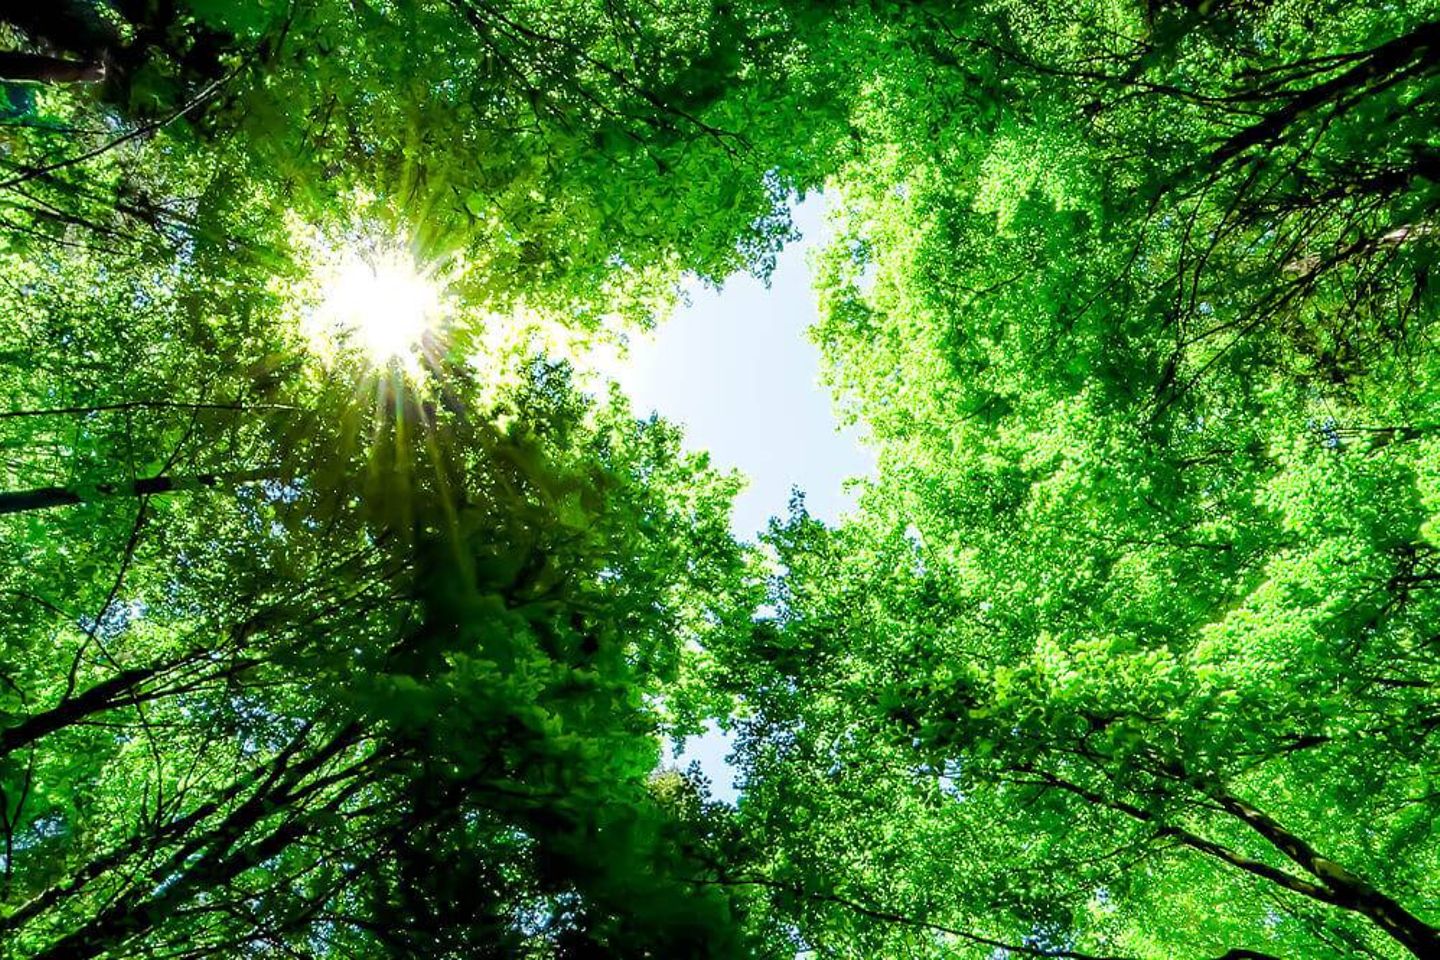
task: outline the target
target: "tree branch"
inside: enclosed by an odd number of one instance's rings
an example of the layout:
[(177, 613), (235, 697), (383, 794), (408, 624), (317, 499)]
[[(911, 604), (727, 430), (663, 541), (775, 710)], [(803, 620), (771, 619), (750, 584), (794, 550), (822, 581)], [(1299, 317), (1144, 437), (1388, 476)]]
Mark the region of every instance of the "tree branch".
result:
[(188, 476), (157, 476), (119, 483), (103, 483), (87, 486), (38, 488), (29, 490), (0, 492), (0, 515), (73, 505), (120, 497), (141, 497), (155, 494), (210, 489), (220, 486), (235, 486), (277, 479), (277, 475), (268, 469), (217, 474), (204, 474)]

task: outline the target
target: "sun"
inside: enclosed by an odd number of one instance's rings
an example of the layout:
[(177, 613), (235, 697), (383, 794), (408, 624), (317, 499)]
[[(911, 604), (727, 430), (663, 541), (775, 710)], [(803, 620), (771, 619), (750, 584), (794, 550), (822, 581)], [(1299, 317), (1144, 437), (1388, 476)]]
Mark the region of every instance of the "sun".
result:
[(373, 364), (382, 367), (396, 361), (408, 369), (419, 366), (419, 350), (444, 317), (444, 303), (439, 284), (420, 270), (407, 252), (380, 251), (364, 256), (354, 252), (343, 255), (322, 284), (320, 307), (314, 317), (313, 332), (330, 341), (328, 346), (358, 349)]

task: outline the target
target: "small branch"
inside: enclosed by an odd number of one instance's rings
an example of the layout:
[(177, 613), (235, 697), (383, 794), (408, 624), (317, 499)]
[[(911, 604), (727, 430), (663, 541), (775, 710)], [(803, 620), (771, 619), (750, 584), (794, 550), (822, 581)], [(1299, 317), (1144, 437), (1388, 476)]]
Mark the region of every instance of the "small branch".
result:
[(159, 400), (146, 400), (87, 406), (76, 406), (45, 409), (0, 411), (0, 419), (65, 415), (146, 409), (170, 409), (247, 412), (283, 410), (288, 411), (300, 409), (289, 405), (275, 404), (209, 403)]
[(695, 881), (702, 884), (725, 886), (755, 886), (782, 891), (814, 901), (837, 905), (873, 919), (954, 936), (972, 943), (1023, 956), (1061, 960), (1132, 960), (1125, 957), (1098, 955), (1063, 949), (1052, 950), (1020, 944), (1010, 943), (948, 926), (906, 916), (889, 910), (871, 907), (838, 894), (826, 894), (811, 892), (798, 885), (785, 883), (767, 878), (752, 878), (731, 880), (723, 879)]
[(198, 108), (211, 98), (223, 84), (234, 76), (233, 71), (208, 85), (193, 98), (167, 115), (154, 121), (140, 125), (124, 134), (88, 151), (34, 168), (29, 168), (9, 179), (0, 182), (0, 189), (12, 189), (21, 184), (47, 175), (61, 169), (91, 160), (127, 143), (161, 129)]

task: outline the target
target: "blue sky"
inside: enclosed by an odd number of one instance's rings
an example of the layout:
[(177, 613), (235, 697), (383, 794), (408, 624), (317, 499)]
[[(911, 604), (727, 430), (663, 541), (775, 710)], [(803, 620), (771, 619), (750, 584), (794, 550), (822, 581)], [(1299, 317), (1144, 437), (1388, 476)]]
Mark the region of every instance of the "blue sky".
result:
[(769, 287), (748, 275), (736, 274), (718, 291), (696, 285), (690, 290), (691, 302), (650, 334), (633, 337), (628, 355), (605, 366), (630, 396), (639, 415), (652, 410), (685, 427), (688, 446), (709, 451), (717, 468), (738, 468), (750, 481), (736, 503), (732, 524), (737, 535), (752, 540), (773, 515), (785, 515), (792, 486), (804, 489), (811, 514), (833, 523), (854, 501), (843, 490), (844, 479), (873, 471), (873, 459), (853, 431), (839, 432), (828, 392), (818, 384), (819, 354), (805, 334), (816, 318), (807, 253), (825, 240), (824, 201), (815, 194), (792, 212), (803, 238), (782, 251)]
[[(785, 516), (792, 487), (803, 489), (810, 514), (833, 524), (854, 502), (844, 490), (845, 479), (873, 472), (874, 457), (861, 447), (855, 431), (840, 431), (827, 390), (819, 385), (819, 354), (805, 332), (817, 320), (807, 253), (825, 242), (824, 200), (816, 194), (792, 211), (802, 238), (782, 250), (769, 287), (746, 274), (731, 277), (719, 291), (696, 286), (691, 291), (691, 302), (649, 335), (634, 337), (627, 355), (602, 366), (631, 397), (638, 415), (657, 410), (664, 418), (684, 425), (688, 447), (709, 451), (716, 467), (741, 470), (749, 484), (736, 503), (731, 523), (737, 536), (752, 540), (773, 515)], [(724, 757), (729, 749), (726, 736), (714, 731), (685, 743), (679, 761), (698, 760), (717, 798), (733, 802), (736, 796)]]

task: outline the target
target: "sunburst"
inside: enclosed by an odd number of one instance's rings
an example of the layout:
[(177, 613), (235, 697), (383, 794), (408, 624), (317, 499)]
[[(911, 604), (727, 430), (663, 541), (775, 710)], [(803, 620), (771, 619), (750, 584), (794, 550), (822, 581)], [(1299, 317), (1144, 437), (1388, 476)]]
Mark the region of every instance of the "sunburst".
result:
[(379, 368), (396, 364), (412, 374), (420, 369), (423, 349), (445, 319), (446, 305), (441, 286), (406, 251), (382, 250), (365, 253), (345, 252), (322, 280), (320, 305), (312, 317), (311, 335), (326, 352), (339, 352), (346, 349), (358, 350), (368, 361)]

